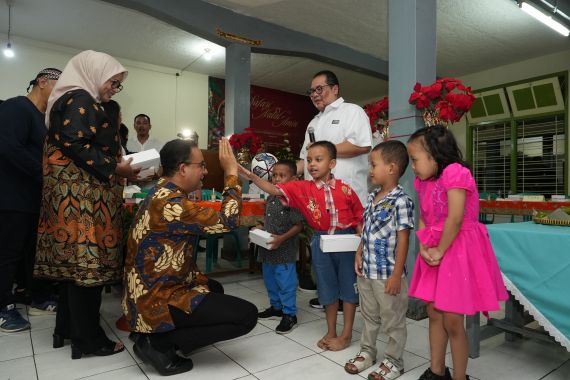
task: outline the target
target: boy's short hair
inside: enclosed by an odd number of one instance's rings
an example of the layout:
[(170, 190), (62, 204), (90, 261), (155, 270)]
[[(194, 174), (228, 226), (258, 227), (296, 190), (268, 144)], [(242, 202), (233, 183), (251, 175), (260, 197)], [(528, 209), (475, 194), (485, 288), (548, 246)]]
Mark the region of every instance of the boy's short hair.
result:
[(292, 176), (296, 176), (297, 171), (297, 167), (295, 162), (291, 160), (281, 160), (276, 163), (275, 163), (273, 167), (280, 165), (286, 166), (289, 170), (291, 172)]
[(312, 145), (308, 148), (310, 149), (314, 147), (321, 147), (325, 148), (328, 152), (331, 159), (336, 159), (337, 157), (337, 150), (335, 145), (329, 141), (321, 140), (322, 141), (317, 141), (311, 144)]
[(385, 141), (377, 145), (373, 148), (372, 152), (379, 152), (383, 160), (388, 164), (394, 163), (398, 166), (399, 170), (399, 178), (405, 173), (409, 162), (409, 158), (407, 150), (405, 144), (400, 141), (396, 140), (388, 140), (390, 141)]

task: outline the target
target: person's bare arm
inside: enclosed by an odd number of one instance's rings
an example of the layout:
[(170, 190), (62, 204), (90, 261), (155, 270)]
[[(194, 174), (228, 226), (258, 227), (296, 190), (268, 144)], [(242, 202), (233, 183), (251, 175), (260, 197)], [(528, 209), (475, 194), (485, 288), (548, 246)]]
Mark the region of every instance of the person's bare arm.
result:
[(270, 244), (270, 250), (274, 250), (278, 248), (283, 242), (292, 237), (297, 235), (302, 231), (303, 227), (301, 222), (298, 222), (291, 228), (288, 231), (281, 235), (272, 234), (272, 240), (267, 242)]
[(462, 225), (466, 198), (466, 191), (463, 189), (454, 188), (449, 190), (448, 191), (448, 215), (445, 221), (442, 236), (437, 247), (428, 248), (428, 255), (433, 260), (430, 264), (436, 265), (440, 263), (446, 251), (453, 242), (460, 230)]
[(349, 158), (357, 156), (364, 154), (368, 154), (370, 152), (371, 146), (361, 147), (353, 144), (346, 140), (341, 143), (336, 144), (337, 153), (337, 157), (344, 158)]
[(297, 160), (296, 162), (297, 172), (297, 176), (302, 176), (304, 173), (304, 160)]
[(250, 171), (246, 169), (242, 166), (238, 164), (238, 173), (242, 176), (253, 182), (257, 186), (262, 190), (268, 194), (278, 196), (282, 196), (283, 194), (279, 188), (268, 181), (262, 179)]

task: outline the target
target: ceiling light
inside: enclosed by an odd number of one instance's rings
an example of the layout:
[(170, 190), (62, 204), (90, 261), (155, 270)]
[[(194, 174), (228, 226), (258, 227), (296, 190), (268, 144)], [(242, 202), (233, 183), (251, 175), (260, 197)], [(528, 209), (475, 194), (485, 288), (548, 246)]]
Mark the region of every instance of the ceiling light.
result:
[(554, 19), (550, 16), (548, 16), (527, 2), (521, 2), (520, 5), (521, 10), (522, 10), (536, 19), (548, 26), (562, 35), (566, 37), (570, 36), (570, 30), (566, 27)]
[(13, 58), (14, 56), (15, 55), (10, 42), (9, 43), (8, 41), (7, 46), (3, 51), (4, 56), (8, 58)]
[(15, 54), (11, 44), (11, 15), (12, 3), (11, 1), (7, 1), (8, 9), (8, 41), (6, 47), (3, 51), (4, 56), (8, 58), (13, 58)]
[(198, 141), (198, 135), (196, 131), (189, 129), (186, 128), (177, 133), (177, 137), (183, 140), (191, 140), (195, 142), (197, 145)]
[(203, 56), (205, 60), (210, 61), (212, 59), (212, 55), (211, 50), (212, 49), (206, 48), (204, 50)]

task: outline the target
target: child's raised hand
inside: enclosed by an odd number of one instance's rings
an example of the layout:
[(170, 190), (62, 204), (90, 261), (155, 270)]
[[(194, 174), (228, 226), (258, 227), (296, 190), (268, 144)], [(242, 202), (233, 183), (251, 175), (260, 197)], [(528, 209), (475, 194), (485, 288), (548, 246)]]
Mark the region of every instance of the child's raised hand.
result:
[(399, 294), (401, 290), (401, 277), (397, 276), (391, 275), (386, 282), (385, 287), (385, 294), (388, 294), (394, 296)]
[(249, 180), (252, 173), (247, 169), (245, 168), (240, 164), (239, 163), (237, 164), (238, 174), (248, 179)]

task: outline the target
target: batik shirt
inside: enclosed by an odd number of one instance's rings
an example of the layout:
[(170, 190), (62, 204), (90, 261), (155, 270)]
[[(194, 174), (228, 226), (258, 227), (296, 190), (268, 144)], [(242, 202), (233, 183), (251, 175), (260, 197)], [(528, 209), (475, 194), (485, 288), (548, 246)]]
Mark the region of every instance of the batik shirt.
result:
[(171, 318), (169, 305), (191, 314), (210, 291), (207, 287), (207, 277), (197, 269), (193, 256), (199, 234), (223, 232), (238, 227), (241, 208), (241, 187), (236, 176), (226, 176), (225, 187), (222, 194), (223, 198), (220, 212), (199, 206), (194, 202), (188, 200), (188, 194), (173, 183), (164, 178), (160, 179), (154, 191), (149, 194), (142, 204), (130, 228), (128, 239), (128, 250), (125, 263), (123, 308), (130, 330), (145, 333), (155, 333), (173, 330), (175, 326)]
[[(312, 180), (296, 181), (292, 181), (282, 184), (277, 185), (284, 195), (284, 202), (290, 206), (298, 209), (303, 215), (310, 227), (317, 231), (325, 231), (332, 235), (335, 230), (351, 228), (361, 224), (363, 208), (358, 196), (352, 189), (352, 188), (341, 180), (332, 178), (326, 185), (332, 196), (332, 200), (327, 201), (327, 190), (325, 186)], [(331, 226), (334, 227), (331, 232)], [(336, 214), (335, 218), (331, 217)]]
[(388, 279), (394, 270), (396, 258), (396, 250), (398, 245), (397, 232), (406, 229), (414, 229), (413, 213), (414, 205), (410, 197), (404, 192), (402, 187), (399, 185), (378, 202), (374, 202), (375, 197), (382, 189), (378, 189), (369, 194), (366, 208), (363, 215), (364, 223), (362, 234), (362, 241), (363, 275), (369, 279)]

